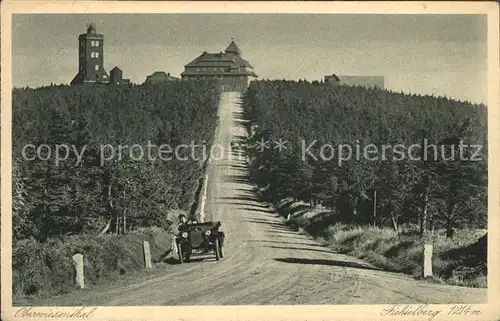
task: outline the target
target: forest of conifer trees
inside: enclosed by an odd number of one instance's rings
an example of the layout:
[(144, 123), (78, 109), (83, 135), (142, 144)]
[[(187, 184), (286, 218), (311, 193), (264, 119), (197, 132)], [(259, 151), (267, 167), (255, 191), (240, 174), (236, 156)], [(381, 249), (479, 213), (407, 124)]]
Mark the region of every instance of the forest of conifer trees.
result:
[[(194, 201), (194, 195), (203, 172), (203, 162), (190, 159), (186, 161), (174, 158), (170, 161), (158, 161), (124, 152), (119, 162), (116, 156), (103, 163), (102, 146), (130, 146), (137, 144), (145, 147), (149, 144), (175, 146), (192, 142), (210, 144), (217, 124), (217, 106), (218, 94), (214, 86), (190, 82), (173, 82), (167, 85), (101, 86), (53, 86), (34, 89), (13, 89), (13, 232), (15, 240), (30, 238), (43, 241), (48, 238), (87, 232), (93, 234), (109, 232), (121, 233), (134, 228), (153, 225), (162, 226), (168, 210), (179, 209), (189, 211)], [(54, 160), (54, 149), (56, 145), (72, 146), (67, 159), (56, 164)], [(47, 149), (40, 150), (46, 160), (35, 159), (35, 147), (46, 145), (52, 148), (52, 157), (48, 158)], [(82, 159), (78, 160), (73, 148), (79, 152), (85, 149)], [(35, 146), (29, 149), (22, 150), (27, 145)]]
[[(328, 214), (322, 221), (325, 226), (340, 223), (362, 226), (389, 227), (397, 231), (404, 225), (416, 226), (421, 236), (429, 230), (445, 229), (447, 237), (452, 237), (456, 228), (487, 228), (487, 106), (455, 101), (444, 97), (413, 95), (353, 86), (332, 87), (327, 84), (289, 81), (254, 81), (243, 98), (244, 118), (250, 120), (249, 127), (258, 128), (249, 141), (252, 179), (260, 187), (264, 199), (276, 203), (287, 198), (328, 209)], [(400, 150), (406, 153), (409, 145), (422, 144), (424, 140), (438, 147), (437, 152), (429, 148), (424, 158), (424, 148), (416, 149), (413, 158), (396, 159), (392, 155), (385, 159), (352, 158), (339, 164), (336, 157), (332, 160), (319, 157), (321, 146), (345, 144), (365, 146), (372, 143), (381, 151), (383, 145), (400, 145)], [(459, 143), (466, 145), (482, 145), (479, 154), (474, 155), (479, 148), (465, 148), (460, 158)], [(280, 138), (287, 142), (286, 149), (273, 148)], [(261, 141), (271, 142), (269, 148), (258, 148)], [(309, 146), (312, 142), (316, 143), (304, 154), (304, 146)], [(441, 149), (446, 157), (441, 157)]]

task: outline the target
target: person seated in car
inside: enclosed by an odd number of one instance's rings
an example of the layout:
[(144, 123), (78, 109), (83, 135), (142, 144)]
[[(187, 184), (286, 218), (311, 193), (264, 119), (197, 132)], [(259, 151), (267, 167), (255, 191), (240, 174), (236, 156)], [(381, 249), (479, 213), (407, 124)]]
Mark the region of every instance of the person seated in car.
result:
[(186, 215), (182, 214), (178, 216), (179, 221), (178, 226), (178, 230), (181, 231), (184, 226), (188, 224), (188, 223)]

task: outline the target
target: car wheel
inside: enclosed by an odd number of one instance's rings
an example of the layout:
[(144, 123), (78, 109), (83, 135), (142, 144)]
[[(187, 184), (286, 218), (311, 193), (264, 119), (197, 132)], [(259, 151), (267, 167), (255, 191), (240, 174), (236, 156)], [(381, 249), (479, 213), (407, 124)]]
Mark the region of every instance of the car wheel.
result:
[(182, 247), (180, 243), (179, 243), (177, 247), (178, 247), (178, 255), (180, 264), (184, 263), (183, 262), (183, 258)]
[(215, 250), (216, 260), (219, 261), (221, 256), (220, 253), (219, 239), (217, 238), (215, 241)]
[(222, 245), (220, 245), (220, 258), (224, 258), (224, 246)]

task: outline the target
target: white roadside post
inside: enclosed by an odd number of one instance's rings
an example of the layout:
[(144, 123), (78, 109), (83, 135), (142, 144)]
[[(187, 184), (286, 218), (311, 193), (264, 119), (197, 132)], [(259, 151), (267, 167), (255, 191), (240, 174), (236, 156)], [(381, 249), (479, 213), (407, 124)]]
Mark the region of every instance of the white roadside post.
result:
[(145, 268), (147, 269), (151, 269), (152, 267), (151, 255), (150, 250), (150, 245), (148, 241), (143, 241), (144, 258), (145, 262)]
[(208, 188), (208, 174), (206, 174), (202, 186), (201, 202), (200, 207), (199, 219), (200, 223), (203, 223), (205, 220), (205, 205), (207, 196)]
[(433, 246), (430, 244), (424, 244), (424, 258), (423, 262), (424, 266), (423, 267), (423, 277), (432, 277), (433, 273), (432, 272), (432, 260)]
[(73, 262), (74, 282), (77, 287), (81, 289), (84, 289), (84, 259), (83, 254), (79, 253), (77, 253), (72, 256)]

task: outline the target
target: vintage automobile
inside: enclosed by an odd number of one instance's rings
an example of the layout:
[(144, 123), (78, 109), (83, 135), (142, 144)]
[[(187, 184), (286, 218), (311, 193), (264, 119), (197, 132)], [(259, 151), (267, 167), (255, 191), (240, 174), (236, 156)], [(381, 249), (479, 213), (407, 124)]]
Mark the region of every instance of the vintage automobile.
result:
[(201, 255), (214, 254), (217, 261), (224, 257), (224, 240), (225, 236), (223, 232), (219, 230), (221, 224), (219, 220), (215, 222), (203, 222), (205, 223), (192, 222), (179, 228), (180, 233), (178, 235), (176, 239), (179, 261), (181, 263), (189, 261), (192, 256)]

